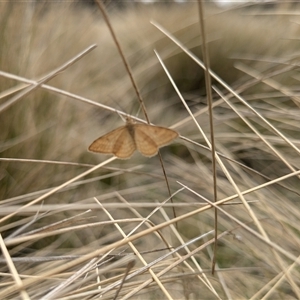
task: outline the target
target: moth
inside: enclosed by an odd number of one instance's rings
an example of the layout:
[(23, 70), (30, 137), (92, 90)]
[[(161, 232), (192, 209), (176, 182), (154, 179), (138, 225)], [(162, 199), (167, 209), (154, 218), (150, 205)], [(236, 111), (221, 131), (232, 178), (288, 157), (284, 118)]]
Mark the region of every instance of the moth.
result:
[(159, 148), (171, 143), (174, 139), (178, 137), (178, 133), (171, 129), (163, 127), (146, 124), (138, 124), (128, 117), (125, 125), (114, 130), (98, 138), (89, 146), (88, 150), (94, 152), (106, 154), (112, 154), (121, 159), (129, 159), (137, 149), (143, 156), (152, 157), (158, 153)]

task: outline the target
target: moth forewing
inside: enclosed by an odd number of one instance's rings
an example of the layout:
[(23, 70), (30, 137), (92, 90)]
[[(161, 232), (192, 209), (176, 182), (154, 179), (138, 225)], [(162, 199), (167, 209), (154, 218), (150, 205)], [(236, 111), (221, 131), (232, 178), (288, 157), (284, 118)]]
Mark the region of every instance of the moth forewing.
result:
[(147, 135), (151, 137), (156, 143), (158, 147), (160, 147), (166, 145), (170, 143), (176, 138), (178, 137), (178, 133), (175, 131), (171, 129), (163, 127), (157, 126), (149, 126), (149, 129), (147, 129)]
[[(135, 138), (136, 146), (139, 152), (145, 156), (150, 157), (156, 155), (158, 151), (158, 147), (156, 143), (146, 132), (146, 130), (141, 130), (144, 128), (143, 127), (136, 127), (135, 134)], [(151, 126), (144, 125), (147, 127), (144, 127), (145, 128)]]
[(123, 129), (123, 127), (120, 127), (102, 136), (97, 139), (89, 146), (88, 150), (93, 152), (104, 153), (108, 154), (113, 152), (114, 146), (118, 139), (122, 133)]
[(116, 141), (114, 145), (112, 153), (119, 158), (124, 159), (130, 158), (136, 149), (136, 144), (132, 135), (129, 128), (124, 128), (126, 129), (123, 129), (121, 134), (117, 140)]
[(167, 128), (163, 127), (149, 125), (143, 124), (137, 124), (135, 130), (135, 138), (137, 149), (144, 155), (150, 157), (156, 155), (158, 152), (159, 148), (168, 144), (178, 136), (177, 132)]

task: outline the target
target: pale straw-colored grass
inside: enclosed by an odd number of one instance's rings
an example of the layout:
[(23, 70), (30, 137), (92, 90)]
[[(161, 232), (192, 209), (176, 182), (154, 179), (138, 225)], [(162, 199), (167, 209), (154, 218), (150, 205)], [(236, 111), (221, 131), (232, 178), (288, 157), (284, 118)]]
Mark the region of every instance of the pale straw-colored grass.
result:
[[(206, 39), (209, 44), (212, 85), (216, 174), (213, 175), (208, 111), (200, 50), (199, 18), (197, 5), (140, 5), (127, 10), (108, 10), (109, 20), (122, 47), (122, 53), (128, 61), (151, 123), (171, 128), (179, 132), (180, 137), (160, 151), (169, 186), (169, 193), (159, 157), (146, 158), (137, 153), (128, 160), (119, 160), (114, 157), (89, 153), (86, 148), (98, 137), (124, 124), (120, 116), (145, 122), (135, 91), (109, 31), (98, 8), (88, 8), (64, 2), (55, 5), (1, 4), (6, 17), (1, 20), (1, 100), (0, 104), (1, 126), (0, 245), (2, 253), (0, 260), (0, 299), (140, 299), (300, 299), (298, 254), (300, 245), (299, 174), (300, 159), (299, 150), (299, 98), (297, 64), (298, 27), (292, 14), (263, 15), (263, 10), (242, 9), (226, 12), (205, 9)], [(218, 212), (218, 222), (215, 275), (211, 275), (215, 224), (213, 206)], [(216, 176), (217, 202), (214, 202), (213, 177)]]

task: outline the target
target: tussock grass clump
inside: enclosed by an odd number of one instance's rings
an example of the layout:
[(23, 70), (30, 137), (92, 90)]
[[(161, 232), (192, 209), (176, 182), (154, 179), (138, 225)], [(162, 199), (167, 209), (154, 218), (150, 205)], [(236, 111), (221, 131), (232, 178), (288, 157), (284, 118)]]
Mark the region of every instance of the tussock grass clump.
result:
[[(204, 72), (201, 66), (202, 52), (198, 8), (196, 4), (186, 4), (134, 6), (126, 9), (108, 11), (109, 18), (135, 80), (151, 123), (172, 128), (180, 133), (180, 137), (160, 151), (163, 165), (158, 156), (147, 158), (135, 153), (130, 160), (120, 160), (105, 155), (86, 152), (90, 143), (98, 137), (124, 124), (120, 116), (145, 119), (134, 88), (99, 7), (87, 7), (63, 2), (54, 4), (4, 3), (0, 4), (5, 17), (1, 19), (0, 74), (1, 153), (0, 218), (1, 276), (0, 299), (97, 299), (129, 299), (299, 299), (299, 203), (299, 134), (298, 45), (299, 27), (292, 14), (243, 8), (225, 12), (207, 6), (205, 11), (206, 37), (209, 47), (213, 100), (214, 142), (210, 140), (209, 114)], [(211, 141), (216, 149), (216, 173), (212, 168)], [(217, 186), (217, 224), (213, 208), (215, 182)], [(216, 263), (213, 276), (214, 244), (216, 244)]]

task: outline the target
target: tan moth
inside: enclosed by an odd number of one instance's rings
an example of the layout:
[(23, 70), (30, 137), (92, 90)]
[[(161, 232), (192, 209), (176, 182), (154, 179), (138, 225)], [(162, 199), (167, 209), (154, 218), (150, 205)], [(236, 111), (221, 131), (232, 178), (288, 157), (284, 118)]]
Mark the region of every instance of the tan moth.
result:
[(159, 148), (171, 143), (174, 139), (178, 137), (178, 133), (171, 129), (163, 127), (146, 124), (138, 124), (128, 117), (125, 125), (114, 130), (98, 138), (89, 146), (88, 150), (94, 152), (106, 154), (112, 154), (121, 159), (127, 159), (131, 157), (135, 150), (138, 150), (143, 156), (152, 157), (158, 153)]

